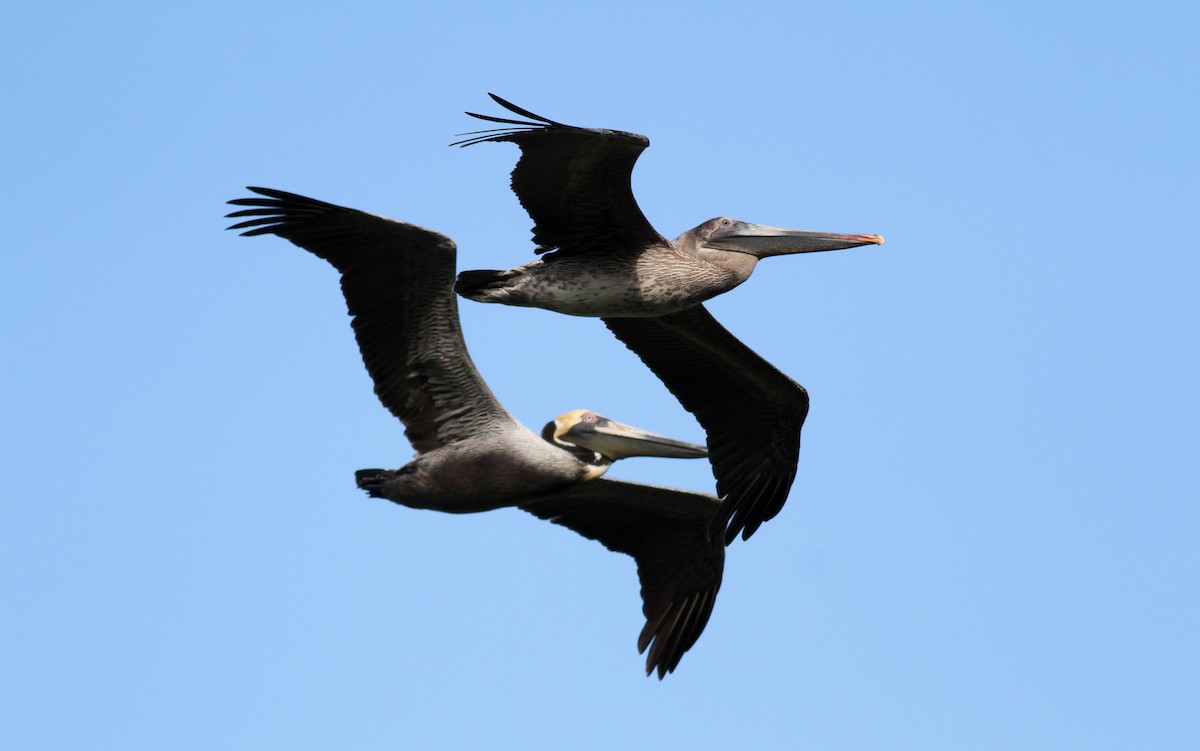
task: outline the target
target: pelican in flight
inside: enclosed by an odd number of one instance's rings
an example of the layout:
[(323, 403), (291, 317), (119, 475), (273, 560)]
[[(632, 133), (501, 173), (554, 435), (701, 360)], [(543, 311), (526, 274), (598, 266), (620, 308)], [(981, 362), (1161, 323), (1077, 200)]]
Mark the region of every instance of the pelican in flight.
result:
[(478, 118), (513, 126), (475, 134), (458, 145), (511, 140), (522, 152), (512, 175), (512, 188), (535, 222), (534, 235), (538, 253), (551, 252), (531, 264), (504, 271), (468, 271), (460, 274), (454, 289), (473, 300), (546, 308), (573, 315), (598, 316), (656, 375), (705, 429), (721, 507), (712, 520), (712, 534), (730, 543), (739, 535), (745, 540), (783, 508), (796, 474), (802, 427), (810, 407), (807, 390), (752, 351), (717, 322), (699, 303), (744, 282), (762, 256), (846, 248), (884, 241), (879, 235), (844, 235), (776, 229), (725, 218), (713, 219), (669, 242), (653, 229), (633, 198), (630, 182), (634, 162), (650, 142), (644, 136), (625, 132), (569, 126), (543, 118), (491, 94), (496, 103), (534, 122), (467, 113)]
[(533, 237), (540, 259), (508, 270), (477, 270), (460, 272), (454, 291), (472, 300), (547, 309), (571, 315), (598, 317), (647, 317), (682, 311), (735, 287), (749, 278), (759, 259), (771, 256), (842, 249), (884, 242), (881, 236), (798, 231), (760, 225), (726, 217), (713, 218), (670, 241), (658, 233), (642, 213), (632, 193), (631, 174), (637, 158), (650, 142), (645, 136), (629, 132), (569, 126), (535, 114), (490, 93), (498, 104), (529, 121), (469, 113), (472, 117), (510, 126), (465, 134), (472, 137), (451, 144), (465, 146), (486, 142), (514, 142), (522, 153), (511, 175), (511, 187), (534, 222)]
[(356, 472), (357, 485), (371, 494), (407, 506), (465, 514), (513, 505), (636, 558), (646, 623), (638, 638), (639, 653), (648, 650), (646, 669), (664, 678), (698, 638), (710, 617), (723, 572), (724, 546), (707, 532), (719, 504), (715, 496), (600, 477), (615, 460), (630, 456), (704, 457), (705, 447), (666, 438), (617, 423), (587, 410), (570, 411), (547, 424), (539, 437), (522, 425), (501, 406), (473, 365), (462, 337), (453, 285), (457, 247), (451, 239), (427, 229), (265, 187), (248, 189), (260, 195), (228, 202), (246, 208), (227, 214), (232, 218), (252, 217), (230, 226), (246, 235), (275, 234), (328, 261), (338, 270), (359, 348), (380, 402), (405, 424), (405, 433), (417, 452), (413, 460), (398, 470), (367, 469)]

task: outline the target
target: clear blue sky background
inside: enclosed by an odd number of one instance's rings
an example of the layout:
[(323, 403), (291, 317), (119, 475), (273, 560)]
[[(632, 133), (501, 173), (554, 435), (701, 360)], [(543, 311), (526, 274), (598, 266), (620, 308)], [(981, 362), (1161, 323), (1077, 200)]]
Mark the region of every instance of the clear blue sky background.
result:
[[(0, 527), (0, 745), (11, 749), (418, 748), (1200, 749), (1198, 387), (1198, 14), (1193, 3), (1086, 4), (702, 3), (306, 3), (15, 3), (0, 9), (5, 250), (0, 299), (3, 523)], [(635, 171), (635, 189), (648, 218), (668, 237), (719, 214), (772, 225), (887, 235), (886, 247), (767, 260), (747, 284), (710, 304), (724, 324), (812, 393), (798, 478), (782, 515), (730, 552), (717, 608), (704, 636), (665, 682), (644, 678), (634, 643), (642, 621), (633, 561), (515, 510), (462, 517), (399, 508), (354, 489), (355, 468), (402, 465), (412, 454), (399, 426), (377, 403), (358, 357), (333, 270), (282, 240), (224, 233), (226, 202), (254, 184), (289, 190), (436, 228), (459, 241), (461, 268), (506, 267), (532, 258), (528, 219), (507, 187), (514, 146), (446, 147), (474, 124), (462, 110), (495, 112), (488, 90), (563, 122), (640, 131), (653, 141)], [(464, 332), (480, 370), (509, 409), (531, 427), (578, 406), (679, 438), (701, 440), (698, 425), (597, 321), (463, 302)], [(620, 464), (612, 475), (706, 491), (713, 485), (705, 464), (641, 459)]]

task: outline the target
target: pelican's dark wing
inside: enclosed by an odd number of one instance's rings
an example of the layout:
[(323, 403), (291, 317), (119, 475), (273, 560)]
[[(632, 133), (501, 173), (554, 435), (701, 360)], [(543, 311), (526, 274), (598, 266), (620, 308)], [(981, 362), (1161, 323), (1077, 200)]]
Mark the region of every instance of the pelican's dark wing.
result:
[(577, 485), (562, 492), (519, 504), (520, 508), (602, 543), (611, 550), (628, 554), (636, 559), (646, 623), (638, 638), (639, 653), (649, 648), (646, 665), (647, 676), (656, 670), (660, 679), (675, 669), (684, 653), (696, 642), (710, 617), (721, 582), (724, 563), (724, 548), (719, 539), (709, 538), (708, 524), (720, 505), (714, 496), (667, 488), (602, 478)]
[(740, 532), (745, 540), (783, 507), (796, 473), (801, 429), (810, 405), (806, 390), (751, 350), (721, 326), (701, 304), (680, 312), (653, 318), (604, 318), (605, 325), (637, 355), (706, 429), (710, 458), (723, 506), (712, 521), (712, 534), (730, 543)]
[(261, 196), (234, 200), (229, 204), (253, 207), (228, 214), (230, 218), (255, 217), (235, 224), (228, 229), (245, 229), (243, 235), (275, 234), (328, 261), (341, 273), (341, 283), (362, 357), (383, 405), (405, 424), (407, 437), (419, 453), (495, 427), (500, 428), (515, 422), (495, 398), (472, 363), (463, 341), (453, 286), (457, 248), (450, 238), (420, 227), (277, 190), (250, 187)]
[(630, 177), (638, 156), (650, 143), (645, 136), (627, 132), (570, 126), (541, 117), (490, 94), (499, 105), (533, 122), (466, 113), (479, 119), (515, 126), (467, 134), (474, 137), (451, 144), (465, 146), (483, 142), (511, 141), (521, 148), (521, 156), (511, 175), (512, 188), (535, 223), (533, 230), (537, 254), (555, 250), (564, 255), (613, 255), (621, 253), (637, 253), (648, 247), (669, 244), (646, 219), (633, 196)]

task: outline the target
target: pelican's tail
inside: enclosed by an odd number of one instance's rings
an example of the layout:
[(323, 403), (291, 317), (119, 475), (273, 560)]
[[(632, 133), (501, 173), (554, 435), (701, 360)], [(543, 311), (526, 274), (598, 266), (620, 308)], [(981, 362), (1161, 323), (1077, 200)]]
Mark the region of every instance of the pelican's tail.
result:
[(481, 302), (504, 302), (507, 295), (503, 294), (512, 286), (511, 280), (522, 275), (522, 270), (517, 268), (505, 270), (470, 270), (459, 273), (454, 284), (454, 291), (458, 294), (469, 299)]
[(371, 497), (380, 498), (388, 498), (384, 491), (384, 485), (398, 474), (396, 470), (370, 469), (362, 469), (355, 472), (356, 483), (358, 487), (366, 491)]

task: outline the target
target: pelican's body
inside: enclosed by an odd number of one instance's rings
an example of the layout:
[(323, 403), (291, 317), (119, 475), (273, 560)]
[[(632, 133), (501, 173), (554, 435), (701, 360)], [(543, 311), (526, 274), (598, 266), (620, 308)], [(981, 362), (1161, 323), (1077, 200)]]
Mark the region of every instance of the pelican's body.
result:
[(431, 509), (455, 513), (474, 513), (514, 505), (533, 496), (546, 494), (599, 477), (607, 467), (590, 464), (567, 451), (547, 443), (522, 426), (518, 425), (502, 432), (474, 438), (419, 454), (406, 466), (398, 470), (360, 470), (356, 475), (357, 484), (375, 495), (414, 508)]
[(751, 275), (757, 259), (749, 254), (733, 253), (719, 262), (704, 257), (712, 251), (697, 253), (681, 249), (696, 245), (694, 232), (683, 235), (674, 245), (653, 245), (628, 258), (551, 256), (506, 271), (462, 272), (456, 285), (458, 293), (477, 301), (547, 309), (570, 315), (589, 317), (650, 317), (684, 310), (741, 284)]
[(670, 439), (617, 423), (585, 410), (570, 411), (547, 424), (539, 437), (521, 424), (501, 406), (472, 364), (463, 340), (452, 286), (456, 251), (453, 240), (430, 230), (280, 191), (250, 188), (267, 198), (238, 199), (230, 203), (253, 207), (231, 213), (230, 217), (257, 217), (233, 225), (247, 235), (276, 234), (330, 262), (341, 274), (342, 288), (363, 359), (381, 402), (406, 425), (405, 433), (417, 451), (413, 460), (398, 470), (367, 469), (356, 472), (356, 483), (370, 494), (410, 507), (464, 513), (514, 506), (567, 527), (637, 559), (647, 622), (638, 639), (639, 652), (648, 649), (647, 673), (657, 670), (660, 678), (672, 670), (701, 633), (711, 613), (723, 570), (724, 547), (707, 532), (720, 503), (711, 495), (599, 478), (613, 461), (630, 456), (704, 457), (705, 447)]
[(879, 235), (851, 235), (781, 229), (723, 217), (711, 219), (670, 241), (659, 234), (644, 216), (633, 197), (630, 180), (635, 160), (650, 143), (644, 136), (626, 132), (568, 126), (534, 114), (492, 95), (499, 104), (536, 122), (531, 122), (467, 113), (481, 119), (518, 126), (482, 132), (458, 144), (504, 141), (517, 143), (523, 153), (512, 173), (512, 188), (535, 223), (534, 238), (541, 260), (506, 270), (465, 271), (458, 275), (454, 290), (472, 300), (548, 309), (571, 315), (602, 317), (649, 317), (682, 311), (740, 285), (750, 277), (760, 257), (840, 249), (884, 242)]

